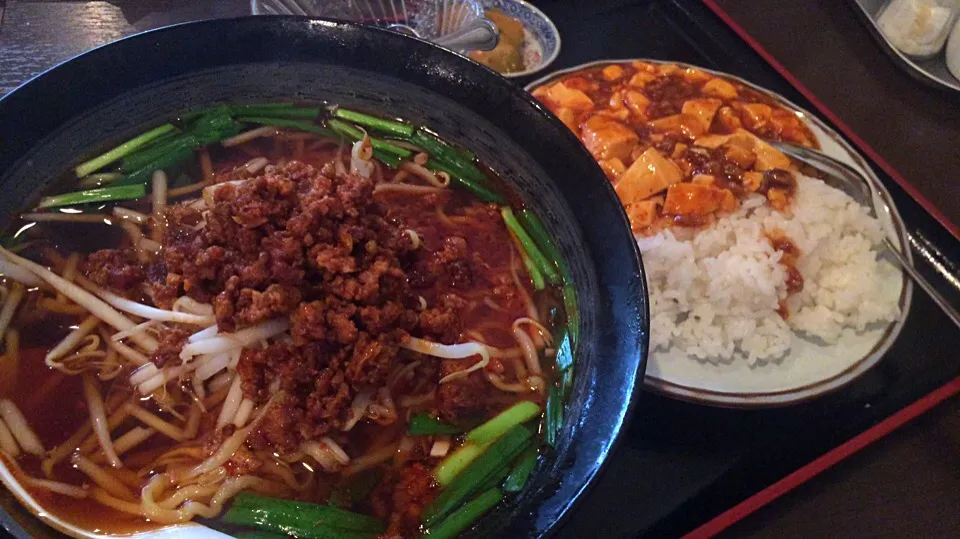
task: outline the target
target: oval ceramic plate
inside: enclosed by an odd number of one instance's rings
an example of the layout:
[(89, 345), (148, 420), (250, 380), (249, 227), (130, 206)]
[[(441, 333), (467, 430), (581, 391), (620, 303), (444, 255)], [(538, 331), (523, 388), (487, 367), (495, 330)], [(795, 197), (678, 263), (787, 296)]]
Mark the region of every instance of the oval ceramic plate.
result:
[[(893, 294), (899, 294), (900, 317), (892, 323), (870, 327), (862, 333), (847, 332), (835, 345), (818, 344), (794, 334), (791, 350), (783, 360), (752, 367), (746, 361), (738, 360), (725, 364), (705, 362), (689, 357), (675, 349), (651, 351), (644, 382), (647, 387), (668, 395), (697, 403), (744, 408), (780, 406), (808, 400), (841, 387), (861, 375), (877, 363), (899, 335), (910, 308), (913, 286), (907, 275), (901, 272), (900, 277), (895, 277), (885, 284)], [(528, 91), (576, 71), (613, 64), (637, 61), (660, 64), (671, 63), (684, 67), (691, 67), (738, 82), (770, 97), (802, 119), (817, 138), (823, 152), (852, 166), (866, 176), (871, 183), (879, 219), (894, 245), (912, 261), (910, 250), (904, 248), (908, 243), (904, 224), (887, 191), (862, 156), (837, 133), (818, 118), (779, 95), (735, 76), (687, 64), (644, 59), (596, 61), (559, 71), (526, 85)]]

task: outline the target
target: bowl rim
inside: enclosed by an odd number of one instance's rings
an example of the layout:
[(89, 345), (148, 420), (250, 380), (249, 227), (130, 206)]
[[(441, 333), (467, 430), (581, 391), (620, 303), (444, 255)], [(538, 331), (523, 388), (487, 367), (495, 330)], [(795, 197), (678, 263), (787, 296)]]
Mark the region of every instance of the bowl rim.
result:
[[(26, 106), (50, 95), (66, 78), (89, 79), (96, 70), (89, 70), (125, 50), (134, 52), (147, 46), (158, 47), (166, 41), (200, 31), (215, 35), (219, 32), (252, 33), (282, 29), (297, 32), (306, 39), (321, 39), (317, 27), (348, 33), (373, 34), (387, 40), (407, 40), (406, 46), (416, 48), (451, 63), (460, 77), (448, 80), (438, 75), (428, 83), (411, 83), (436, 92), (432, 87), (441, 83), (461, 85), (471, 77), (462, 77), (466, 71), (507, 97), (519, 108), (526, 108), (538, 125), (548, 124), (556, 131), (557, 143), (568, 147), (573, 157), (595, 171), (596, 178), (603, 178), (600, 168), (564, 125), (522, 88), (484, 67), (428, 41), (348, 21), (298, 16), (248, 16), (187, 22), (140, 32), (82, 53), (32, 77), (0, 99), (0, 132), (10, 128)], [(617, 248), (632, 256), (620, 262), (630, 267), (629, 283), (632, 296), (607, 298), (609, 314), (598, 314), (598, 320), (617, 323), (621, 328), (634, 327), (639, 330), (612, 337), (613, 332), (597, 329), (597, 350), (616, 353), (622, 361), (618, 395), (610, 396), (617, 404), (603, 428), (604, 435), (585, 470), (579, 473), (582, 479), (557, 506), (558, 510), (550, 524), (538, 526), (537, 533), (545, 537), (554, 534), (570, 516), (595, 484), (624, 437), (627, 423), (634, 413), (642, 388), (641, 382), (648, 355), (649, 305), (641, 258), (628, 226), (626, 216), (609, 182), (598, 182), (592, 192), (614, 213), (607, 217), (617, 222), (620, 232), (606, 233), (605, 242), (627, 239)], [(89, 92), (78, 92), (62, 100), (23, 134), (20, 142), (0, 151), (0, 162), (7, 160), (15, 172), (36, 147), (91, 110), (136, 90), (170, 78), (171, 73), (147, 73), (144, 78), (109, 86), (109, 81), (101, 82)], [(599, 263), (598, 246), (592, 244), (588, 262), (598, 276), (598, 292), (609, 292), (621, 277), (612, 267)], [(245, 53), (230, 61), (211, 59), (217, 67), (240, 66), (264, 61)], [(350, 60), (316, 58), (315, 62), (350, 67)], [(162, 61), (159, 56), (132, 70), (139, 73)], [(408, 71), (407, 76), (433, 74), (432, 66), (422, 66), (423, 72)], [(508, 135), (512, 130), (535, 129), (531, 126), (515, 125), (503, 128)], [(200, 72), (211, 67), (190, 65), (183, 73)], [(0, 522), (16, 520), (0, 507)], [(616, 312), (628, 307), (638, 317), (627, 317)], [(482, 116), (480, 109), (461, 103), (464, 107)], [(386, 77), (399, 77), (396, 72), (379, 73)], [(584, 385), (584, 390), (593, 398), (596, 392)], [(270, 51), (262, 54), (282, 55), (283, 51)], [(9, 174), (3, 174), (4, 183), (12, 181)], [(530, 507), (541, 507), (539, 499)], [(569, 205), (572, 201), (569, 196), (563, 195)]]

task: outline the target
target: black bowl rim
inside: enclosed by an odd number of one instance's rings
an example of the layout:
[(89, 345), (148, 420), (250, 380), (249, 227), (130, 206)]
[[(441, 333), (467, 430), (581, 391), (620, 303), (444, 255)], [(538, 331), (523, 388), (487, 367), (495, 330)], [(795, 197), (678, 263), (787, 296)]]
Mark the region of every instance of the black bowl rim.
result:
[[(430, 47), (433, 53), (449, 57), (454, 64), (459, 63), (458, 71), (472, 70), (475, 75), (487, 78), (487, 84), (500, 84), (538, 113), (538, 121), (547, 122), (564, 133), (572, 148), (579, 148), (579, 153), (591, 163), (599, 178), (605, 178), (602, 171), (574, 134), (543, 105), (522, 88), (484, 66), (425, 40), (354, 22), (316, 17), (284, 15), (280, 16), (247, 16), (185, 22), (143, 31), (91, 49), (61, 62), (29, 79), (4, 96), (0, 97), (0, 133), (9, 125), (3, 118), (9, 116), (9, 107), (19, 105), (18, 100), (34, 101), (46, 81), (64, 75), (83, 75), (84, 68), (98, 66), (98, 55), (157, 37), (162, 38), (179, 31), (210, 28), (237, 32), (250, 28), (246, 25), (297, 24), (308, 24), (322, 23), (326, 27), (373, 33), (418, 43), (418, 47)], [(634, 369), (623, 369), (630, 395), (621, 405), (615, 422), (609, 426), (607, 442), (597, 453), (597, 460), (586, 474), (585, 481), (562, 507), (558, 519), (546, 528), (537, 530), (541, 536), (553, 536), (573, 513), (608, 465), (610, 459), (623, 439), (625, 427), (635, 410), (642, 388), (639, 382), (647, 362), (649, 339), (649, 315), (648, 294), (640, 252), (632, 238), (626, 214), (610, 183), (605, 181), (599, 188), (618, 210), (617, 217), (630, 239), (633, 257), (630, 261), (638, 278), (639, 299), (629, 301), (639, 303), (640, 326), (636, 341), (639, 346), (630, 365)], [(135, 83), (111, 95), (94, 98), (94, 103), (77, 103), (77, 98), (63, 101), (57, 108), (60, 119), (59, 123), (38, 134), (30, 132), (21, 154), (28, 155), (31, 149), (56, 132), (73, 118), (103, 102), (116, 98), (136, 88)], [(13, 517), (0, 507), (0, 523), (9, 530), (22, 529)], [(594, 262), (594, 267), (598, 275), (606, 273), (605, 266)], [(64, 108), (63, 104), (71, 104), (74, 108)], [(35, 123), (33, 131), (38, 131)]]

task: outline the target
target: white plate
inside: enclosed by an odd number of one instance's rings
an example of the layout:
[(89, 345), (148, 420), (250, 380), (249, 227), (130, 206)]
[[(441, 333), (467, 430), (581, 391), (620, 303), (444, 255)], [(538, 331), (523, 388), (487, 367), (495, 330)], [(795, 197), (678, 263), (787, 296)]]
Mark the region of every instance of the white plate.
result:
[[(808, 400), (839, 388), (866, 372), (880, 360), (900, 333), (910, 308), (913, 286), (907, 275), (901, 272), (899, 277), (895, 275), (884, 285), (894, 294), (899, 294), (900, 317), (892, 323), (869, 328), (866, 332), (845, 334), (835, 345), (817, 344), (794, 335), (790, 353), (782, 360), (752, 367), (744, 360), (736, 360), (726, 364), (715, 364), (690, 358), (675, 349), (652, 352), (648, 360), (645, 383), (651, 389), (681, 399), (704, 404), (743, 408), (780, 406)], [(865, 174), (872, 184), (878, 216), (891, 241), (912, 262), (904, 224), (887, 191), (862, 156), (836, 132), (816, 117), (777, 94), (731, 75), (687, 64), (645, 59), (596, 61), (556, 72), (529, 84), (528, 91), (575, 71), (611, 64), (638, 61), (661, 64), (673, 63), (682, 67), (692, 67), (738, 82), (770, 97), (797, 115), (811, 130), (817, 139), (823, 152), (848, 164)]]

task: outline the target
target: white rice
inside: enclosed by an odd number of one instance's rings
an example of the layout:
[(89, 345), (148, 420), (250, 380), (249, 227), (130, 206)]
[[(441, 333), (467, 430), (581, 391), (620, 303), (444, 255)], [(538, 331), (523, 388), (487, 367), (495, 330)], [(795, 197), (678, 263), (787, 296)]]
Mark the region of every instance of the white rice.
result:
[[(900, 271), (878, 255), (883, 236), (881, 224), (846, 194), (815, 179), (798, 176), (798, 191), (789, 212), (774, 211), (758, 194), (746, 199), (738, 211), (695, 233), (680, 227), (637, 239), (643, 258), (651, 299), (651, 351), (677, 348), (699, 360), (724, 363), (744, 358), (752, 364), (780, 359), (789, 351), (795, 332), (802, 337), (829, 344), (837, 342), (844, 331), (863, 331), (871, 324), (891, 322), (899, 316), (897, 287), (885, 286)], [(797, 267), (804, 279), (803, 290), (787, 298), (786, 269), (779, 261), (783, 254), (773, 249), (766, 234), (776, 235), (781, 230), (801, 251)], [(785, 322), (776, 311), (784, 298), (790, 314)]]

